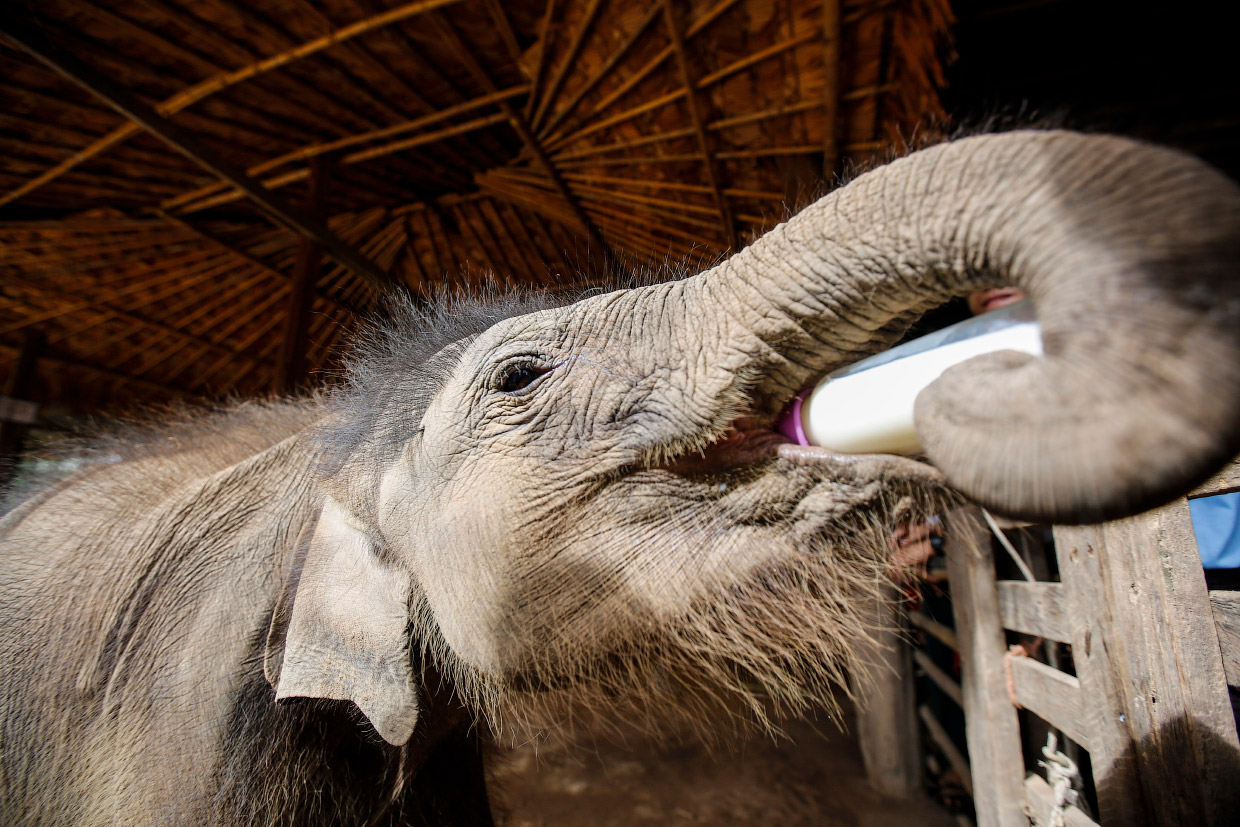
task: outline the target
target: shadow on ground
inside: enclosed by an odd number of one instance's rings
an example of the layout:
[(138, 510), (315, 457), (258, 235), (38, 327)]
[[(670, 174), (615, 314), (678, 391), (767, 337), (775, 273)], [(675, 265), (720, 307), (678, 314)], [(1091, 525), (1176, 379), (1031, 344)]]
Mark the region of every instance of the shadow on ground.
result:
[(625, 747), (600, 739), (587, 746), (554, 743), (499, 751), (488, 761), (497, 822), (505, 827), (624, 827), (692, 825), (742, 825), (760, 827), (951, 827), (955, 821), (930, 799), (901, 800), (881, 796), (866, 785), (856, 738), (827, 720), (786, 724), (787, 740), (755, 739), (731, 751), (709, 750), (698, 744), (665, 745), (638, 735), (628, 737)]

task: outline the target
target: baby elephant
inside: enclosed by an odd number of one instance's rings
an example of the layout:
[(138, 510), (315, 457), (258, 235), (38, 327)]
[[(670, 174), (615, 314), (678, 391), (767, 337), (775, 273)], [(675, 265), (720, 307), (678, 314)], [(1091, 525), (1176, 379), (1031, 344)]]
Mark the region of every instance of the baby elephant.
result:
[[(345, 825), (490, 823), (478, 749), (480, 738), (590, 715), (739, 729), (795, 712), (831, 693), (865, 633), (865, 606), (884, 576), (890, 525), (931, 513), (955, 490), (1003, 514), (1054, 522), (1095, 521), (1137, 512), (1184, 492), (1240, 450), (1240, 190), (1193, 158), (1129, 140), (1046, 131), (968, 138), (926, 149), (859, 177), (715, 268), (692, 277), (561, 301), (548, 296), (465, 303), (437, 313), (410, 308), (356, 346), (347, 387), (327, 397), (240, 405), (101, 440), (85, 467), (28, 495), (0, 521), (0, 823), (8, 825)], [(892, 456), (843, 456), (790, 444), (771, 427), (790, 398), (824, 373), (890, 345), (918, 314), (953, 297), (999, 284), (1022, 287), (1037, 305), (1046, 356), (994, 352), (951, 369), (919, 395), (915, 417), (931, 465)]]

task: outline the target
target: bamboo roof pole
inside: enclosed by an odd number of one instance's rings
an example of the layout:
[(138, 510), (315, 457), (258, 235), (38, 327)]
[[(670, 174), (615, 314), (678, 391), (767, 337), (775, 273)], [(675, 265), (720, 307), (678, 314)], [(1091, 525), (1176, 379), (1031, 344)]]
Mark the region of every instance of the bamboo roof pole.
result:
[(477, 203), (477, 209), (482, 215), (491, 229), (522, 264), (523, 281), (544, 282), (543, 264), (537, 255), (531, 258), (529, 246), (522, 243), (512, 227), (520, 222), (511, 218), (507, 221), (500, 215), (494, 199), (485, 199)]
[[(0, 152), (4, 153), (9, 164), (31, 165), (36, 164), (42, 166), (51, 159), (58, 161), (67, 153), (74, 151), (83, 139), (89, 140), (91, 136), (86, 132), (67, 138), (53, 125), (50, 129), (39, 123), (20, 118), (9, 117), (0, 111), (0, 127), (21, 131), (29, 135), (30, 141), (8, 135), (0, 136)], [(146, 178), (147, 185), (153, 182), (179, 187), (193, 186), (201, 179), (201, 174), (183, 164), (166, 163), (167, 158), (143, 154), (140, 160), (119, 158), (119, 150), (110, 160), (131, 167), (140, 165), (145, 173), (157, 175), (156, 179)]]
[[(352, 245), (361, 250), (368, 259), (372, 258), (370, 251), (377, 249), (390, 234), (392, 225), (386, 223), (390, 217), (390, 210), (385, 207), (379, 207), (362, 213), (343, 217), (351, 220), (345, 221), (338, 216), (330, 221), (338, 233)], [(321, 278), (325, 286), (337, 286), (341, 283), (352, 280), (349, 269), (335, 263)], [(408, 286), (399, 284), (395, 278), (389, 279), (406, 291)], [(380, 292), (384, 292), (384, 288), (378, 285), (373, 286)]]
[[(693, 226), (693, 222), (686, 220), (682, 217), (664, 213), (665, 220), (657, 224), (646, 227), (645, 231), (652, 234), (656, 233), (679, 238), (719, 250), (727, 249), (717, 238), (710, 238), (681, 229), (670, 223), (675, 220)], [(586, 209), (593, 213), (609, 216), (614, 224), (616, 220), (631, 225), (633, 216), (631, 212), (618, 209), (607, 199), (590, 196), (585, 201)], [(715, 222), (696, 222), (705, 229), (716, 229)]]
[[(84, 361), (70, 359), (59, 353), (45, 353), (40, 354), (40, 361), (53, 363), (64, 368), (88, 372), (117, 383), (122, 383), (154, 391), (162, 397), (171, 396), (177, 398), (191, 397), (200, 400), (200, 395), (191, 393), (181, 389), (149, 381), (127, 376), (104, 367)], [(17, 349), (8, 345), (0, 344), (0, 353), (15, 359)]]
[[(12, 322), (0, 328), (0, 335), (8, 334), (34, 324), (50, 320), (90, 306), (97, 302), (110, 302), (128, 295), (177, 279), (183, 275), (179, 269), (168, 269), (151, 278), (124, 287), (104, 291), (89, 300), (72, 305), (67, 309), (44, 313), (18, 322)], [(178, 282), (177, 289), (184, 289)]]
[(521, 246), (522, 255), (531, 266), (530, 272), (541, 285), (551, 286), (555, 283), (550, 274), (547, 257), (544, 252), (533, 239), (522, 215), (510, 203), (489, 200), (488, 203), (498, 218), (500, 227), (505, 228), (517, 244)]
[[(209, 58), (198, 52), (135, 23), (116, 12), (88, 2), (76, 3), (90, 14), (120, 29), (161, 54), (170, 53), (204, 73), (213, 76), (227, 70), (215, 60)], [(232, 105), (245, 112), (248, 116), (263, 119), (266, 113), (263, 108), (252, 105), (244, 101), (234, 101)], [(109, 60), (116, 61), (123, 59), (132, 65), (137, 65), (113, 51), (109, 51)], [(85, 45), (81, 39), (76, 41), (81, 44)]]
[[(258, 267), (274, 277), (286, 282), (289, 276), (266, 262), (227, 241), (212, 234), (202, 228), (172, 214), (157, 210), (155, 214), (170, 223), (187, 229), (202, 239), (209, 242), (214, 246), (251, 265)], [(354, 313), (360, 312), (357, 308), (344, 306), (344, 309)], [(330, 296), (319, 293), (329, 301), (337, 301)]]
[(507, 15), (500, 0), (485, 0), (485, 4), (499, 35), (508, 53), (509, 58), (514, 65), (519, 65), (521, 58), (521, 50)]
[(37, 245), (35, 250), (22, 249), (15, 244), (4, 243), (6, 248), (0, 256), (0, 263), (20, 266), (28, 270), (61, 276), (112, 267), (132, 261), (136, 256), (144, 253), (166, 256), (200, 249), (200, 244), (192, 241), (161, 242), (157, 241), (93, 246), (73, 247), (67, 240), (63, 247), (55, 252), (39, 252), (43, 245)]
[[(679, 154), (666, 156), (645, 156), (599, 160), (575, 160), (558, 162), (560, 167), (567, 169), (618, 166), (642, 166), (647, 165), (700, 163), (700, 156), (693, 154)], [(720, 157), (718, 152), (715, 157)]]
[[(449, 223), (443, 211), (436, 205), (428, 205), (423, 215), (423, 219), (427, 227), (431, 250), (436, 262), (440, 277), (447, 281), (447, 274), (459, 275), (462, 270), (461, 260), (453, 245), (454, 239), (461, 239), (459, 226), (452, 224), (452, 230), (449, 229)], [(441, 256), (437, 241), (442, 242), (446, 256)], [(438, 230), (433, 228), (430, 220), (432, 216), (439, 226)], [(450, 262), (450, 271), (446, 266)]]
[[(323, 59), (330, 62), (378, 109), (387, 113), (389, 117), (399, 121), (409, 118), (409, 113), (398, 108), (394, 101), (372, 91), (370, 83), (357, 77), (344, 61), (334, 58), (340, 50), (324, 52)], [(392, 70), (386, 61), (380, 59), (361, 41), (354, 39), (343, 44), (342, 48), (368, 70), (384, 77), (401, 89), (404, 96), (417, 95), (416, 90)], [(293, 0), (300, 13), (312, 18), (327, 30), (339, 29), (339, 23), (329, 17), (326, 12), (306, 0)], [(285, 33), (287, 39), (293, 39)]]
[[(499, 105), (502, 111), (538, 164), (552, 181), (561, 197), (568, 205), (592, 243), (599, 248), (605, 257), (609, 258), (613, 255), (603, 236), (581, 208), (571, 190), (565, 183), (543, 147), (531, 130), (524, 116), (507, 101), (501, 101)], [(431, 12), (428, 16), (457, 58), (484, 91), (495, 92), (496, 88), (492, 80), (469, 49), (463, 43), (450, 23), (437, 13)]]
[(404, 259), (408, 261), (410, 266), (406, 267), (406, 281), (410, 270), (417, 277), (417, 293), (425, 295), (430, 285), (430, 281), (421, 261), (416, 247), (417, 237), (413, 225), (413, 217), (411, 213), (403, 216), (405, 240)]
[[(525, 210), (526, 214), (533, 220), (542, 236), (550, 243), (563, 267), (565, 275), (570, 277), (576, 273), (576, 269), (570, 264), (564, 249), (554, 238), (541, 215), (534, 211)], [(513, 209), (520, 209), (515, 204)]]
[[(548, 139), (548, 151), (554, 152), (571, 145), (591, 135), (615, 125), (632, 119), (680, 100), (688, 95), (688, 91), (683, 87), (649, 100), (607, 118), (597, 121), (573, 134), (563, 137)], [(605, 111), (602, 106), (596, 112)]]
[(553, 156), (557, 163), (608, 154), (616, 152), (626, 151), (654, 144), (696, 137), (696, 130), (691, 126), (686, 128), (646, 135), (640, 138), (599, 145), (576, 151), (559, 153)]
[[(444, 72), (439, 60), (423, 55), (425, 49), (399, 25), (382, 29), (381, 34), (393, 42), (404, 59), (416, 67), (417, 84), (424, 85), (427, 78), (440, 85), (459, 101), (467, 101), (472, 97), (459, 84), (456, 77)], [(503, 149), (498, 141), (487, 140), (484, 134), (478, 140), (462, 145), (446, 145), (436, 148), (437, 152), (446, 153), (450, 164), (465, 171), (487, 165)], [(375, 14), (379, 9), (379, 0), (344, 0), (352, 5), (365, 10), (365, 14)], [(419, 94), (416, 99), (429, 115), (442, 107)]]
[[(810, 31), (781, 42), (740, 59), (697, 80), (693, 88), (702, 91), (736, 73), (803, 45), (818, 37), (818, 33)], [(629, 109), (568, 135), (552, 136), (547, 143), (552, 153), (604, 128), (623, 122), (687, 96), (688, 90), (682, 88)], [(595, 113), (604, 111), (623, 95), (613, 93), (595, 108)], [(627, 92), (633, 86), (627, 83), (619, 91)], [(669, 56), (675, 52), (674, 47), (669, 46), (665, 51)], [(646, 68), (653, 71), (653, 58)]]
[[(199, 346), (228, 352), (243, 358), (248, 358), (243, 354), (233, 351), (224, 345), (153, 319), (118, 308), (106, 303), (90, 301), (87, 307), (74, 312), (93, 312), (106, 317), (118, 319), (128, 324), (152, 329), (171, 334), (177, 337), (190, 340)], [(5, 279), (12, 283), (19, 284), (32, 291), (39, 291), (38, 285), (8, 274)], [(84, 297), (70, 293), (63, 293), (54, 298), (63, 298), (67, 301), (82, 300)], [(9, 300), (10, 306), (18, 306), (38, 313), (38, 308), (33, 308), (23, 302)]]
[[(475, 247), (478, 251), (486, 270), (498, 277), (500, 268), (487, 249), (472, 223), (467, 220), (463, 221), (460, 213), (461, 205), (457, 205), (454, 209), (453, 220), (461, 229), (462, 238), (468, 235), (466, 252), (468, 255), (470, 246)], [(465, 278), (467, 268), (463, 268), (459, 271), (462, 281), (468, 282), (477, 280)]]
[[(242, 350), (246, 350), (265, 337), (271, 337), (268, 347), (274, 347), (277, 341), (272, 335), (273, 330), (278, 326), (280, 319), (278, 315), (270, 314), (265, 321), (238, 342), (237, 347)], [(231, 364), (230, 360), (220, 359), (214, 362), (203, 372), (191, 380), (190, 389), (205, 388), (214, 376)], [(283, 290), (271, 295), (264, 301), (268, 308), (272, 306), (282, 298)], [(191, 362), (182, 367), (188, 367)], [(183, 368), (177, 370), (179, 374)], [(231, 385), (224, 385), (225, 389)]]
[(556, 128), (572, 113), (584, 98), (590, 92), (605, 78), (609, 76), (614, 69), (624, 58), (652, 24), (662, 13), (661, 4), (654, 2), (635, 28), (625, 38), (606, 60), (586, 81), (581, 84), (568, 100), (551, 115), (536, 131), (540, 140), (545, 140), (551, 136)]
[[(323, 51), (319, 58), (339, 79), (329, 84), (317, 84), (304, 81), (295, 76), (299, 67), (292, 67), (280, 76), (282, 80), (293, 80), (310, 99), (319, 101), (319, 105), (302, 110), (315, 113), (320, 124), (326, 119), (334, 132), (338, 124), (348, 125), (346, 131), (361, 127), (368, 129), (378, 128), (380, 124), (371, 113), (375, 111), (384, 113), (387, 118), (398, 121), (408, 117), (372, 91), (368, 81), (358, 77), (345, 57), (356, 57), (361, 54), (358, 42), (354, 39), (342, 43), (338, 48)], [(238, 19), (248, 29), (269, 41), (286, 47), (297, 42), (280, 23), (264, 14), (261, 4), (228, 0), (196, 0), (200, 4), (213, 5), (228, 12), (230, 18)], [(459, 173), (428, 160), (416, 172), (438, 178), (450, 186), (461, 186), (462, 178)], [(303, 0), (285, 0), (300, 5), (305, 14), (319, 19), (327, 30), (337, 28), (321, 14), (305, 5)], [(373, 67), (384, 73), (384, 67)]]
[[(579, 192), (593, 195), (600, 199), (627, 202), (657, 211), (662, 211), (671, 216), (676, 216), (682, 213), (704, 216), (718, 216), (718, 210), (714, 207), (624, 192), (613, 189), (596, 187), (584, 184), (577, 187)], [(701, 222), (706, 227), (718, 227), (717, 222)]]
[(524, 115), (526, 119), (531, 117), (538, 98), (542, 80), (542, 74), (546, 62), (549, 45), (549, 36), (551, 29), (551, 21), (554, 16), (557, 0), (547, 0), (545, 10), (540, 22), (538, 36), (536, 42), (540, 44), (531, 78), (531, 94), (527, 100), (524, 110)]
[(575, 62), (582, 46), (591, 31), (601, 4), (601, 0), (587, 0), (587, 5), (583, 14), (581, 24), (574, 33), (554, 74), (545, 88), (539, 90), (539, 100), (536, 105), (532, 116), (526, 118), (532, 132), (537, 135), (539, 124), (558, 93), (565, 78)]
[(177, 149), (212, 173), (231, 182), (244, 190), (271, 217), (299, 233), (320, 243), (331, 257), (363, 276), (383, 285), (388, 283), (383, 274), (320, 223), (308, 217), (266, 191), (259, 183), (203, 147), (195, 137), (161, 116), (124, 90), (96, 74), (74, 57), (61, 51), (45, 40), (34, 30), (14, 22), (6, 22), (0, 34), (7, 40), (98, 96), (134, 122)]
[(697, 139), (719, 219), (728, 248), (735, 250), (740, 248), (730, 206), (723, 193), (722, 172), (716, 163), (708, 137), (705, 130), (702, 112), (707, 103), (696, 93), (697, 84), (689, 59), (679, 19), (672, 0), (663, 0), (665, 23), (672, 41), (683, 86), (687, 91), (686, 104)]
[[(173, 316), (192, 303), (197, 304), (201, 299), (196, 289), (201, 285), (221, 277), (232, 275), (235, 269), (230, 262), (224, 261), (187, 277), (182, 273), (177, 273), (174, 281), (152, 294), (146, 295), (138, 303), (125, 305), (125, 309), (135, 311), (150, 307), (177, 296), (184, 297), (170, 309)], [(120, 344), (133, 336), (144, 332), (141, 328), (123, 325), (111, 334), (92, 341), (92, 348), (101, 351)], [(102, 326), (113, 319), (97, 318), (92, 322), (70, 329), (57, 339), (77, 338), (95, 328)]]
[(568, 210), (566, 206), (548, 200), (544, 191), (534, 191), (527, 187), (515, 186), (492, 176), (478, 181), (481, 191), (487, 194), (541, 213), (549, 218), (566, 227), (575, 227), (574, 234), (579, 234), (580, 225), (575, 214)]
[[(416, 147), (433, 143), (505, 122), (507, 118), (502, 114), (493, 114), (432, 132), (407, 138), (394, 142), (348, 154), (339, 159), (342, 165), (353, 165), (384, 157)], [(219, 194), (189, 203), (182, 201), (178, 213), (185, 215), (236, 201), (246, 197), (248, 193), (237, 188), (224, 185), (224, 190)], [(261, 185), (270, 191), (307, 179), (310, 175), (310, 168), (300, 168), (260, 181)], [(318, 157), (324, 153), (314, 153), (311, 157)]]
[[(631, 75), (615, 89), (598, 102), (592, 109), (592, 115), (605, 111), (663, 64), (674, 52), (673, 46), (668, 45), (645, 63), (638, 71)], [(691, 39), (707, 27), (733, 6), (739, 0), (721, 0), (690, 23), (685, 31), (685, 39)], [(569, 142), (562, 140), (565, 132), (581, 124), (583, 119), (579, 117), (571, 125), (562, 128), (560, 132), (547, 138), (548, 145), (554, 148)], [(662, 12), (661, 0), (652, 7), (652, 11), (656, 16)]]
[[(264, 273), (256, 272), (242, 280), (236, 281), (222, 291), (211, 293), (205, 300), (200, 296), (193, 296), (193, 308), (190, 313), (177, 319), (181, 327), (188, 327), (204, 319), (210, 320), (214, 314), (227, 308), (233, 300), (245, 298), (259, 285), (267, 279)], [(159, 346), (169, 338), (162, 334), (145, 344), (144, 351), (147, 357), (132, 371), (133, 375), (141, 375), (188, 349), (188, 343), (184, 342), (163, 347)], [(233, 318), (251, 317), (258, 312), (255, 305), (247, 302), (243, 313), (237, 314)], [(288, 284), (277, 284), (273, 293), (282, 294), (288, 289)], [(191, 349), (190, 360), (195, 359), (197, 351)]]
[[(291, 162), (306, 161), (323, 154), (335, 152), (375, 140), (392, 137), (439, 123), (470, 111), (527, 93), (529, 88), (526, 84), (479, 97), (431, 114), (375, 130), (330, 141), (310, 144), (246, 168), (246, 173), (252, 176), (258, 176)], [(184, 193), (162, 203), (161, 208), (166, 210), (173, 209), (195, 200), (227, 190), (229, 186), (222, 182), (214, 182), (190, 192)], [(460, 132), (430, 133), (419, 137), (436, 136), (433, 140), (454, 136)]]
[(485, 236), (486, 240), (498, 254), (497, 259), (503, 266), (503, 271), (497, 274), (506, 285), (510, 287), (517, 285), (523, 280), (525, 263), (514, 246), (510, 244), (496, 226), (490, 222), (483, 208), (484, 202), (474, 202), (470, 205), (475, 216), (474, 225), (476, 231), (480, 229), (479, 237)]
[[(566, 179), (587, 184), (594, 183), (651, 189), (710, 194), (710, 187), (703, 185), (687, 184), (659, 179), (637, 179), (616, 177), (589, 173), (565, 173)], [(784, 194), (775, 192), (737, 188), (724, 188), (724, 194), (730, 197), (778, 201), (784, 201)]]
[(717, 131), (796, 114), (818, 108), (822, 106), (822, 102), (817, 100), (806, 100), (793, 103), (780, 105), (769, 109), (726, 118), (721, 118), (706, 124), (707, 131)]
[[(157, 114), (166, 116), (179, 111), (215, 93), (261, 74), (302, 59), (337, 44), (374, 30), (425, 12), (455, 3), (461, 0), (418, 0), (356, 22), (243, 67), (208, 78), (166, 99), (155, 107)], [(13, 191), (0, 196), (0, 207), (33, 191), (73, 168), (139, 133), (141, 129), (136, 123), (126, 123), (46, 172)], [(3, 29), (10, 27), (5, 23)]]

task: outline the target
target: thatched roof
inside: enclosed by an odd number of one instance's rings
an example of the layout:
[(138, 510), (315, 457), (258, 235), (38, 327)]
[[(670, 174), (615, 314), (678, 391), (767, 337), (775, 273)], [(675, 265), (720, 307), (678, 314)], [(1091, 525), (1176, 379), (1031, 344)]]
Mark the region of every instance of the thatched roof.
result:
[[(180, 397), (206, 398), (271, 390), (282, 370), (281, 337), (296, 336), (308, 371), (331, 370), (347, 332), (385, 290), (407, 288), (416, 295), (483, 281), (490, 272), (502, 283), (552, 285), (612, 266), (657, 266), (669, 259), (709, 259), (744, 244), (849, 159), (862, 162), (938, 111), (939, 57), (950, 20), (947, 0), (845, 2), (796, 0), (418, 0), (20, 0), (6, 8), (0, 51), (0, 383), (11, 373), (23, 341), (36, 330), (43, 342), (29, 395), (80, 410)], [(299, 288), (298, 251), (322, 263), (305, 332), (286, 333), (291, 297)]]

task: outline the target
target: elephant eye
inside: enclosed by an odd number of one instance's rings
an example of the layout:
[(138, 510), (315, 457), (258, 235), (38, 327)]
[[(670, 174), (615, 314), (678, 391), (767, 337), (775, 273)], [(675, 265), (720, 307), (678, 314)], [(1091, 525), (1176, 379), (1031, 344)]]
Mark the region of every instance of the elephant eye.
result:
[(508, 368), (501, 377), (499, 384), (499, 390), (509, 394), (526, 388), (549, 370), (528, 365), (515, 365)]

